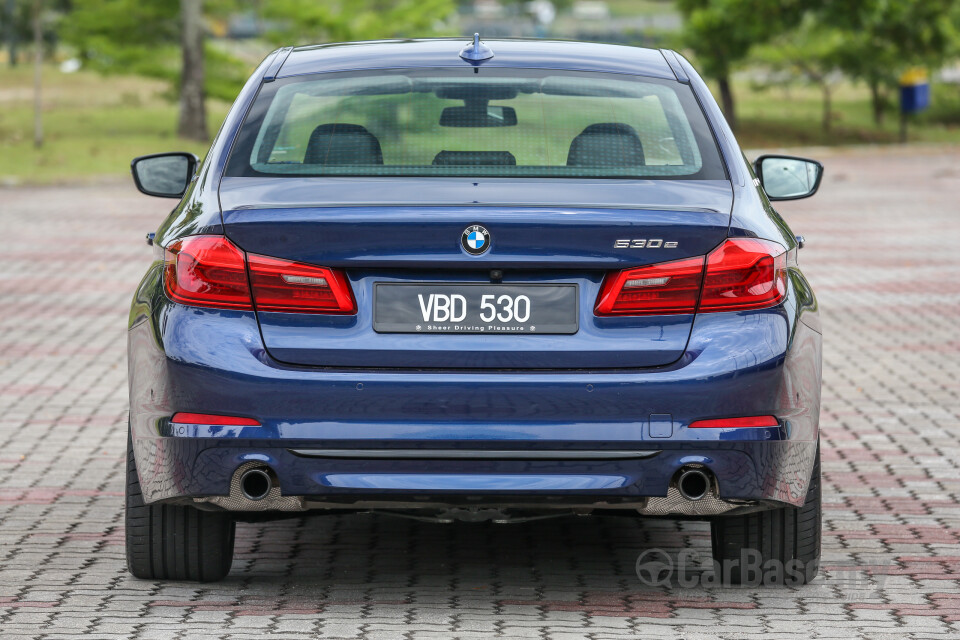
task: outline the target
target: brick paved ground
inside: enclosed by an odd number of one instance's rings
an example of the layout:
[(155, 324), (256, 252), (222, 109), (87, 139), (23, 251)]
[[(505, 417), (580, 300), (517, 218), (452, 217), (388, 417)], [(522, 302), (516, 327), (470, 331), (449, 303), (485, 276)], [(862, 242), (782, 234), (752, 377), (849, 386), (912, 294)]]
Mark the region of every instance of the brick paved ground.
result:
[(801, 260), (813, 280), (825, 313), (824, 434), (825, 573), (815, 584), (799, 589), (646, 588), (633, 574), (636, 556), (651, 546), (709, 554), (708, 530), (705, 525), (608, 519), (574, 519), (522, 525), (432, 525), (361, 515), (240, 525), (234, 570), (223, 584), (150, 583), (133, 579), (125, 572), (121, 502), (126, 402), (124, 322), (130, 293), (150, 257), (142, 233), (155, 227), (169, 203), (140, 196), (129, 186), (0, 190), (0, 233), (5, 241), (0, 266), (0, 637), (92, 637), (195, 638), (205, 634), (231, 638), (295, 637), (377, 638), (620, 638), (646, 636), (670, 638), (918, 638), (960, 636), (960, 293), (960, 154), (915, 150), (907, 154), (857, 152), (826, 157), (828, 177), (818, 198), (780, 207), (796, 231), (808, 237)]

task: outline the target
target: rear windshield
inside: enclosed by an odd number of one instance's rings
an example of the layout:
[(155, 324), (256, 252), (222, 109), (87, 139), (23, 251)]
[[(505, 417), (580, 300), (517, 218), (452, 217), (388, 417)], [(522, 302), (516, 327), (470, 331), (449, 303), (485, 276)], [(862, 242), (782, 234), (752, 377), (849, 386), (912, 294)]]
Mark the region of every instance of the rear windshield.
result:
[(287, 78), (264, 85), (242, 127), (227, 169), (227, 176), (429, 176), (726, 179), (713, 136), (689, 86), (670, 81), (627, 75), (549, 70), (486, 68), (428, 68), (323, 74)]

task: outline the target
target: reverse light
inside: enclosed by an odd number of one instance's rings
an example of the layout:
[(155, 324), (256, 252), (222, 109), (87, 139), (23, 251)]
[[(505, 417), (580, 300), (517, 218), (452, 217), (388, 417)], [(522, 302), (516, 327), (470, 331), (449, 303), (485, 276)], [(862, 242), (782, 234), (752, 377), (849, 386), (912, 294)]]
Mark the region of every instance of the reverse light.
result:
[(261, 426), (261, 423), (255, 419), (242, 417), (210, 414), (206, 414), (183, 412), (178, 412), (172, 416), (171, 423), (184, 424), (219, 425), (228, 426)]
[(774, 242), (751, 238), (735, 238), (727, 240), (708, 255), (652, 265), (610, 273), (604, 280), (594, 309), (597, 316), (626, 315), (662, 315), (716, 312), (763, 308), (777, 305), (786, 293), (786, 253), (783, 247)]
[(341, 271), (271, 257), (249, 254), (247, 259), (250, 272), (250, 281), (257, 310), (295, 313), (355, 314), (356, 305), (349, 282)]
[(689, 428), (721, 428), (725, 429), (734, 428), (773, 427), (779, 426), (779, 420), (774, 416), (766, 416), (740, 417), (732, 418), (712, 419), (695, 421), (689, 425)]
[(595, 315), (660, 315), (694, 313), (700, 292), (704, 260), (703, 256), (641, 267), (608, 274), (604, 281), (595, 306)]
[(351, 314), (356, 313), (356, 305), (350, 285), (344, 273), (337, 270), (281, 259), (245, 253), (224, 236), (199, 235), (184, 238), (169, 245), (165, 252), (164, 285), (168, 298), (192, 306), (246, 310), (275, 311), (292, 313)]

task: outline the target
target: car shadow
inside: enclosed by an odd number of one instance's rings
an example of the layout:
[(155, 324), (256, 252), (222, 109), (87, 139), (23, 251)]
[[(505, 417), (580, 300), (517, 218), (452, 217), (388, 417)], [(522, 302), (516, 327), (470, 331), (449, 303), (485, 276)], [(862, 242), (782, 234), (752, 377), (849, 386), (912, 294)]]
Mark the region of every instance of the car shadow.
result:
[(644, 588), (636, 573), (637, 558), (648, 549), (662, 549), (670, 555), (686, 549), (710, 561), (709, 524), (617, 516), (565, 517), (519, 523), (431, 523), (379, 514), (360, 513), (293, 519), (264, 523), (238, 523), (235, 561), (230, 579), (281, 580), (315, 592), (349, 588), (388, 590), (405, 589), (404, 598), (414, 597), (420, 589), (442, 588), (505, 597), (542, 597), (545, 591), (622, 590)]

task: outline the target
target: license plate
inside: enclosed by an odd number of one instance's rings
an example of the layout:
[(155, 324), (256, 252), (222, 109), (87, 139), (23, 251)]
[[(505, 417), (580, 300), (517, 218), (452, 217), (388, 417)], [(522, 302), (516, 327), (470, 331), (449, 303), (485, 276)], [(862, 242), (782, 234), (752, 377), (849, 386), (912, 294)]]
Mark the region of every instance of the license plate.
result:
[(518, 285), (465, 283), (445, 285), (376, 283), (374, 294), (374, 331), (382, 333), (441, 333), (542, 334), (575, 334), (578, 329), (578, 293), (576, 284), (545, 285), (531, 284)]

